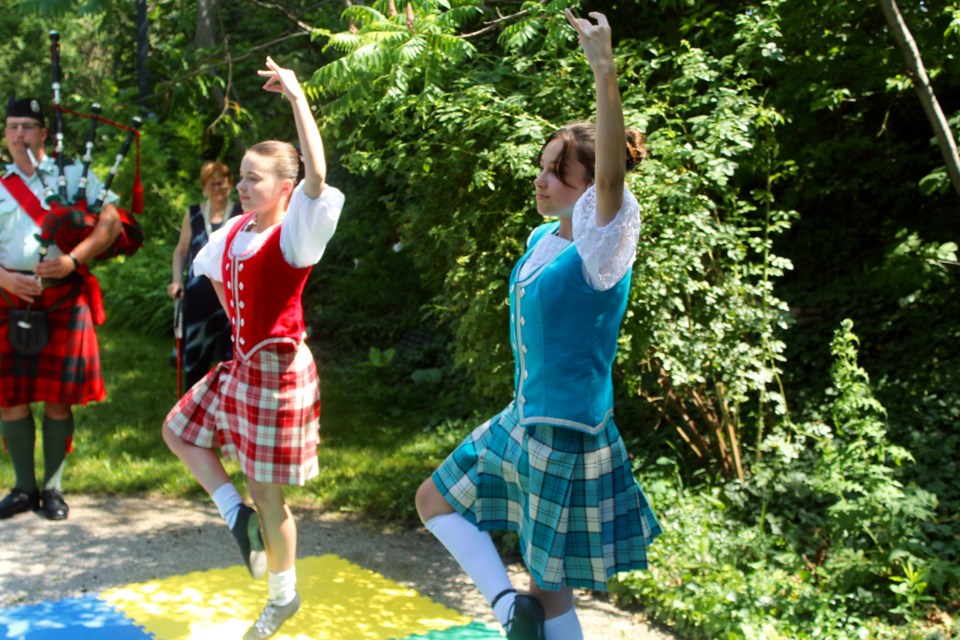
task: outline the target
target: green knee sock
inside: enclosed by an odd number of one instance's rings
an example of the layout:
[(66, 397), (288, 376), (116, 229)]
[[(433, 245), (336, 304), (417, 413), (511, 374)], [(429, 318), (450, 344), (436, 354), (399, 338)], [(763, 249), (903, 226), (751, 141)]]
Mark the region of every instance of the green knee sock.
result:
[(74, 430), (74, 424), (72, 416), (64, 420), (56, 420), (45, 416), (42, 427), (43, 437), (44, 469), (44, 489), (62, 489), (62, 476), (69, 447)]
[(15, 488), (31, 493), (37, 490), (35, 471), (34, 452), (36, 437), (35, 423), (32, 416), (28, 415), (20, 419), (2, 422), (2, 431), (13, 465), (15, 476)]

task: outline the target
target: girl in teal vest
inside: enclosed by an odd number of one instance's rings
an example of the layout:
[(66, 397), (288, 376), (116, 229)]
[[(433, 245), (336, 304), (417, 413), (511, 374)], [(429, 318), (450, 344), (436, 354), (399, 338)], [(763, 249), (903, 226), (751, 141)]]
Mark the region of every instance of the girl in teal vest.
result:
[[(597, 123), (573, 123), (552, 134), (540, 152), (540, 173), (534, 181), (538, 213), (559, 219), (536, 227), (510, 278), (510, 338), (515, 360), (515, 397), (505, 410), (475, 429), (420, 487), (415, 500), (421, 519), (459, 563), (487, 599), (511, 640), (582, 640), (583, 634), (574, 608), (573, 587), (606, 591), (608, 579), (618, 572), (647, 568), (647, 547), (661, 530), (632, 472), (628, 454), (613, 419), (612, 365), (621, 321), (626, 307), (640, 227), (639, 204), (624, 186), (625, 172), (634, 168), (645, 155), (642, 133), (625, 130), (608, 21), (601, 13), (590, 13), (596, 22), (576, 18), (567, 10), (567, 19), (576, 31), (596, 81)], [(516, 594), (487, 531), (504, 529), (518, 532), (523, 559), (531, 575), (530, 594)]]

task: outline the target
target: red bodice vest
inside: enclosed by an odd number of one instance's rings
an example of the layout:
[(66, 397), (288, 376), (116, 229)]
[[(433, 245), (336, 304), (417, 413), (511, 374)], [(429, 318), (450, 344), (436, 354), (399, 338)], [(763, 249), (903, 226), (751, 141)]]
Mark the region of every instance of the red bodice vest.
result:
[(255, 214), (250, 212), (229, 230), (222, 261), (222, 274), (228, 315), (231, 321), (235, 355), (246, 361), (261, 348), (269, 344), (286, 343), (298, 348), (302, 340), (305, 328), (301, 295), (312, 267), (297, 268), (290, 265), (284, 258), (280, 244), (281, 225), (275, 226), (259, 249), (236, 257), (231, 255), (231, 247), (237, 233), (247, 225)]

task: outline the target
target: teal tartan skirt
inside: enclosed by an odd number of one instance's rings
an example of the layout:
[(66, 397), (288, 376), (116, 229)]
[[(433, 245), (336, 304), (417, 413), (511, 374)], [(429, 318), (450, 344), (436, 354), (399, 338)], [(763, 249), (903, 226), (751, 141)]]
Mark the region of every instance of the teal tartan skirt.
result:
[(620, 572), (647, 568), (647, 547), (662, 531), (632, 471), (626, 448), (612, 420), (598, 436), (548, 425), (520, 426), (513, 402), (504, 411), (475, 429), (447, 458), (433, 474), (433, 480), (450, 505), (482, 530), (516, 530), (525, 564), (540, 588), (555, 591), (564, 586), (606, 591), (609, 578)]

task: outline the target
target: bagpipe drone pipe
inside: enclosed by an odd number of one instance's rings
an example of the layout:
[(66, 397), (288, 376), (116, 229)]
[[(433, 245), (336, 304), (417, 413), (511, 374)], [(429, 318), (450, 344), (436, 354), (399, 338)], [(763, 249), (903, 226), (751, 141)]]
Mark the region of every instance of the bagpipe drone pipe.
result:
[[(117, 206), (122, 230), (114, 242), (94, 259), (101, 260), (135, 253), (143, 243), (144, 233), (134, 214), (142, 214), (142, 188), (139, 175), (139, 129), (142, 119), (134, 117), (129, 128), (100, 116), (101, 106), (94, 102), (91, 107), (92, 114), (77, 113), (61, 105), (59, 33), (50, 30), (54, 131), (56, 164), (59, 170), (56, 186), (44, 183), (44, 201), (50, 210), (37, 237), (41, 245), (41, 261), (49, 246), (55, 243), (65, 254), (88, 236), (96, 225), (113, 181), (135, 138), (136, 140), (136, 170), (129, 211)], [(95, 202), (87, 202), (87, 188), (97, 126), (100, 121), (128, 132)], [(84, 153), (81, 159), (81, 172), (76, 193), (69, 199), (65, 171), (67, 164), (64, 150), (63, 113), (90, 119)], [(38, 164), (31, 152), (31, 161), (36, 168)]]

